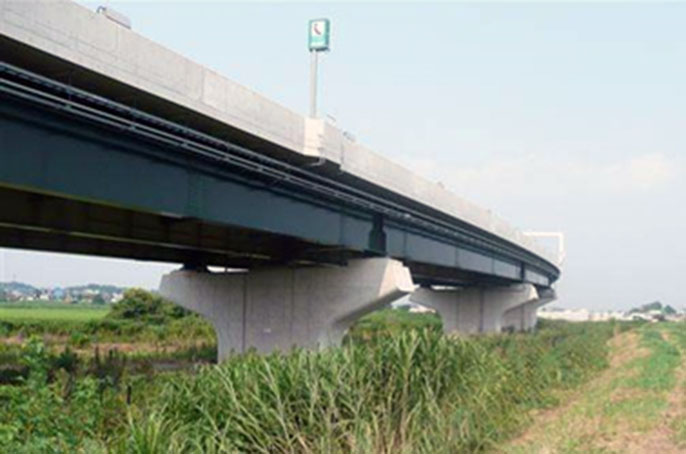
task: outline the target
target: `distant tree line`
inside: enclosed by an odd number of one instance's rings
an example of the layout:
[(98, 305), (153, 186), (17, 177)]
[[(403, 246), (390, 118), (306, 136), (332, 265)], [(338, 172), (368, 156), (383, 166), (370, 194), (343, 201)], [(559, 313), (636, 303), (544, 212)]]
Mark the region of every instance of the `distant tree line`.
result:
[(669, 305), (664, 305), (659, 301), (655, 301), (632, 309), (629, 312), (630, 314), (635, 313), (649, 313), (653, 311), (658, 311), (665, 315), (672, 315), (678, 313), (675, 309)]

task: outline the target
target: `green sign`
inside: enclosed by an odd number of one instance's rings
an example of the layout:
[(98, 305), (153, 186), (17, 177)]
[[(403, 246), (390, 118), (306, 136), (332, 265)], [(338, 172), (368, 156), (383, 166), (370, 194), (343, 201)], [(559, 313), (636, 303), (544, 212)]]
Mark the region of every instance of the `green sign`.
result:
[(308, 42), (310, 51), (324, 51), (329, 50), (330, 40), (330, 21), (327, 19), (315, 19), (309, 21), (309, 38)]

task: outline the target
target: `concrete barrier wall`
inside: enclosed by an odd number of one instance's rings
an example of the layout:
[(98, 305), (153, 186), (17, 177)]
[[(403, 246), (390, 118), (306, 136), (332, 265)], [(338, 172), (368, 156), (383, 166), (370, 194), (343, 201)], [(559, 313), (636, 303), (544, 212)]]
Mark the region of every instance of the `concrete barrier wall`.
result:
[(121, 26), (81, 5), (71, 1), (54, 0), (50, 1), (0, 1), (0, 33), (66, 60), (236, 127), (281, 146), (298, 151), (303, 149), (305, 126), (304, 117), (225, 77), (148, 39), (136, 32)]

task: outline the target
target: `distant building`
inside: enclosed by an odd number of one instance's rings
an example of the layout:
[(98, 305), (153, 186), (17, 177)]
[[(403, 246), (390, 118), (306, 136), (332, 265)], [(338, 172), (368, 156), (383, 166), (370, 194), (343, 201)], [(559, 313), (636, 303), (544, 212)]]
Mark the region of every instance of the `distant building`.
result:
[(400, 310), (405, 310), (411, 313), (435, 313), (435, 310), (431, 308), (412, 302), (408, 298), (404, 298), (399, 301), (391, 304), (392, 308)]
[(586, 309), (572, 309), (548, 308), (544, 307), (539, 310), (537, 314), (539, 318), (551, 320), (561, 320), (575, 322), (590, 321), (590, 312)]
[(410, 313), (434, 313), (437, 312), (433, 309), (419, 304), (413, 303), (412, 302), (412, 306), (408, 309)]
[(673, 314), (665, 314), (663, 310), (659, 309), (654, 309), (642, 311), (633, 310), (628, 312), (616, 311), (590, 311), (587, 309), (564, 309), (556, 307), (544, 307), (538, 311), (538, 317), (550, 320), (563, 320), (572, 322), (593, 321), (608, 321), (612, 320), (623, 321), (635, 321), (642, 320), (654, 322), (655, 321), (684, 321), (686, 317), (683, 313), (677, 312)]
[(624, 312), (618, 311), (607, 311), (603, 312), (591, 312), (589, 319), (591, 321), (600, 321), (621, 320), (629, 320), (628, 316)]

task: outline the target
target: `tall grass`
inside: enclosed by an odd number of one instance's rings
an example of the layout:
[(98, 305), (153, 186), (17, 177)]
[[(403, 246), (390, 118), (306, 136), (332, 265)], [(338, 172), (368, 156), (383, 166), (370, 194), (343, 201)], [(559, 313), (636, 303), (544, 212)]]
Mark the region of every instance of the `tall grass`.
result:
[[(318, 352), (295, 351), (285, 354), (236, 356), (217, 366), (205, 366), (192, 373), (159, 374), (146, 378), (123, 376), (117, 388), (103, 388), (98, 377), (88, 376), (75, 381), (59, 374), (46, 384), (44, 351), (27, 351), (31, 370), (25, 385), (0, 391), (0, 444), (9, 452), (54, 453), (80, 452), (118, 454), (285, 453), (301, 454), (328, 453), (387, 454), (394, 453), (477, 453), (520, 430), (527, 422), (527, 409), (553, 404), (553, 389), (578, 385), (606, 365), (606, 343), (616, 328), (612, 324), (549, 325), (534, 335), (514, 335), (471, 338), (447, 337), (433, 329), (415, 330), (360, 341), (350, 340), (344, 347)], [(126, 397), (127, 389), (134, 389), (132, 398)]]
[(142, 416), (139, 424), (173, 428), (166, 439), (181, 453), (206, 453), (207, 446), (222, 447), (218, 452), (269, 453), (460, 453), (479, 452), (517, 431), (526, 422), (525, 409), (550, 404), (551, 390), (556, 387), (578, 385), (594, 372), (606, 366), (606, 341), (614, 331), (610, 325), (577, 325), (545, 330), (534, 336), (499, 336), (477, 339), (449, 338), (431, 330), (411, 331), (363, 345), (352, 343), (344, 348), (318, 353), (296, 351), (289, 355), (248, 355), (233, 358), (221, 365), (204, 369), (196, 375), (181, 377), (165, 387), (151, 419)]

